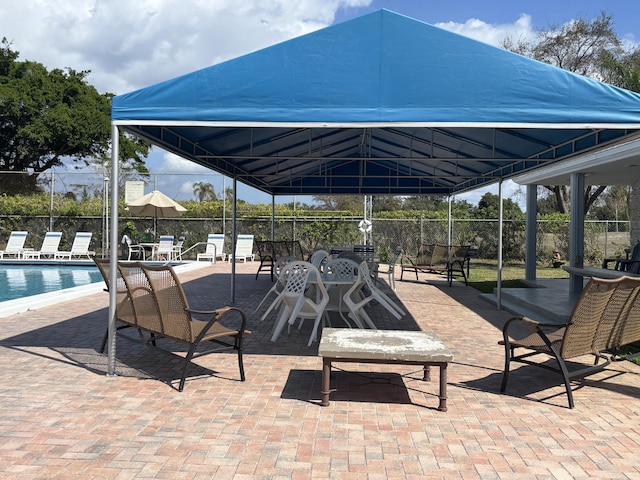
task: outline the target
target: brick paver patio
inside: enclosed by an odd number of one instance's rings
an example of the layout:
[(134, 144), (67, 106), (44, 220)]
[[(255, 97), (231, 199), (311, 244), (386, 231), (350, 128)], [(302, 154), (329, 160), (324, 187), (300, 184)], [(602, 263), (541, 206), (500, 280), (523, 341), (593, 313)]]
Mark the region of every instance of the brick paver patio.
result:
[[(101, 292), (42, 309), (0, 319), (0, 409), (0, 469), (3, 479), (322, 479), (527, 478), (550, 479), (581, 478), (640, 478), (640, 366), (620, 362), (575, 389), (576, 409), (569, 410), (560, 380), (532, 367), (521, 367), (512, 374), (506, 396), (498, 393), (504, 356), (499, 341), (501, 326), (510, 315), (481, 300), (478, 291), (455, 282), (451, 288), (438, 276), (423, 276), (420, 283), (397, 281), (397, 296), (409, 313), (399, 322), (377, 306), (372, 317), (379, 327), (435, 332), (455, 355), (449, 369), (448, 412), (437, 412), (437, 368), (430, 384), (422, 381), (419, 367), (339, 363), (331, 385), (337, 387), (329, 407), (320, 407), (321, 358), (317, 356), (317, 344), (306, 346), (312, 321), (280, 337), (276, 344), (269, 341), (273, 316), (263, 323), (253, 311), (271, 285), (267, 273), (254, 280), (257, 263), (237, 264), (236, 303), (249, 313), (251, 334), (245, 344), (246, 383), (240, 382), (234, 353), (217, 353), (197, 359), (198, 367), (192, 368), (183, 393), (175, 391), (181, 363), (177, 357), (118, 338), (118, 377), (106, 377), (106, 356), (97, 352), (106, 327), (107, 295)], [(180, 275), (193, 307), (216, 307), (229, 303), (230, 265), (221, 262)], [(336, 316), (332, 326), (341, 326)]]

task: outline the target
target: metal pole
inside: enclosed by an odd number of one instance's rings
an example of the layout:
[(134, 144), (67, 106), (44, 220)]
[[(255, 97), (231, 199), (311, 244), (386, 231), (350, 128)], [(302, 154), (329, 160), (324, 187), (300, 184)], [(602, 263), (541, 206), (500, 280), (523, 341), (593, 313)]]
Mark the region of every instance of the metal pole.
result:
[(272, 195), (272, 208), (271, 229), (271, 241), (275, 241), (275, 195)]
[[(367, 195), (364, 195), (364, 202), (363, 215), (365, 222), (367, 219)], [(367, 236), (366, 229), (363, 230), (365, 230), (363, 233), (363, 242), (366, 246), (367, 242)]]
[(114, 246), (109, 253), (109, 286), (109, 306), (108, 329), (108, 364), (107, 375), (111, 376), (116, 375), (115, 367), (116, 359), (116, 327), (117, 283), (117, 248), (115, 248), (118, 244), (117, 234), (118, 228), (118, 180), (119, 136), (118, 126), (112, 125), (112, 133), (111, 198), (112, 205), (111, 212), (111, 245)]
[(54, 231), (53, 218), (54, 197), (55, 183), (55, 174), (53, 169), (51, 170), (50, 193), (50, 214), (49, 231)]
[(223, 236), (226, 235), (226, 177), (223, 176), (223, 205), (222, 230)]
[(110, 241), (109, 243), (109, 183), (110, 179), (107, 175), (104, 179), (104, 185), (103, 189), (104, 193), (104, 220), (103, 249), (103, 258), (109, 250)]
[(452, 223), (452, 196), (449, 196), (448, 199), (448, 243), (447, 243), (450, 247), (453, 243), (452, 238), (453, 238)]
[(295, 241), (297, 237), (296, 226), (296, 197), (294, 194), (293, 199), (293, 211), (292, 230), (293, 230), (292, 235), (293, 240)]
[(232, 219), (232, 230), (231, 253), (232, 272), (231, 279), (231, 302), (235, 302), (235, 281), (236, 265), (235, 252), (237, 240), (236, 230), (237, 228), (236, 221), (237, 223), (237, 180), (234, 176), (233, 181), (233, 190)]
[(501, 289), (502, 279), (503, 257), (502, 253), (503, 249), (503, 198), (502, 180), (501, 178), (498, 185), (499, 195), (499, 214), (498, 237), (498, 261), (497, 284), (497, 308), (501, 310)]

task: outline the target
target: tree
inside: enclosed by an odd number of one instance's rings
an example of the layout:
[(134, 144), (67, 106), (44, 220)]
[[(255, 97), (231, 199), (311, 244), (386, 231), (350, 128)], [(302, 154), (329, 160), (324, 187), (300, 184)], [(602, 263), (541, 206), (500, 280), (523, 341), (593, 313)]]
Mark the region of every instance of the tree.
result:
[(364, 197), (361, 195), (320, 195), (313, 197), (314, 202), (318, 205), (317, 209), (324, 210), (350, 212), (354, 214), (362, 214), (364, 207)]
[[(111, 138), (110, 107), (111, 94), (99, 94), (95, 88), (86, 82), (88, 71), (76, 71), (70, 68), (47, 70), (42, 64), (30, 61), (17, 62), (19, 54), (12, 49), (5, 37), (0, 44), (0, 148), (0, 170), (7, 171), (41, 173), (53, 167), (62, 165), (65, 160), (89, 164), (108, 153)], [(37, 175), (5, 175), (0, 178), (0, 192), (35, 191)], [(121, 156), (141, 164), (149, 149), (149, 144), (121, 135)]]
[(411, 210), (439, 210), (446, 202), (446, 196), (433, 196), (409, 196), (405, 198), (403, 204), (403, 208)]
[[(602, 11), (600, 16), (590, 20), (583, 18), (579, 18), (561, 25), (550, 25), (548, 29), (541, 30), (532, 44), (523, 41), (515, 42), (509, 38), (503, 40), (503, 47), (516, 52), (569, 71), (601, 80), (612, 79), (613, 75), (606, 76), (605, 72), (616, 64), (614, 60), (623, 58), (625, 54), (621, 41), (615, 32), (613, 25), (613, 18)], [(558, 211), (562, 213), (568, 213), (570, 202), (569, 187), (564, 185), (557, 186), (545, 186), (554, 196)], [(602, 186), (595, 186), (586, 188), (584, 207), (586, 213), (606, 187)]]
[(213, 186), (211, 183), (203, 182), (195, 182), (193, 185), (193, 191), (194, 195), (198, 200), (201, 204), (204, 201), (218, 200)]

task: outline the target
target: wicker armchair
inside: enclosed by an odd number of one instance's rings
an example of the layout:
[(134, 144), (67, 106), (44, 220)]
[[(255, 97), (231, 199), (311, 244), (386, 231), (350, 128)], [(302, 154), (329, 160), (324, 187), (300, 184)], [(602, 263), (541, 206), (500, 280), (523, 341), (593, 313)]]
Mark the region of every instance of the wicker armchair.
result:
[[(501, 388), (501, 392), (505, 391), (509, 376), (510, 362), (517, 362), (544, 368), (563, 376), (570, 409), (575, 407), (570, 383), (574, 379), (580, 379), (604, 369), (611, 363), (614, 354), (618, 353), (620, 347), (640, 340), (640, 278), (623, 277), (615, 280), (592, 278), (585, 287), (573, 310), (569, 321), (565, 324), (547, 324), (535, 321), (526, 317), (514, 317), (507, 321), (503, 329), (503, 340), (499, 343), (505, 346), (505, 364)], [(576, 369), (571, 370), (566, 360), (575, 362), (577, 358), (585, 355), (593, 356), (595, 360), (593, 365), (581, 365)], [(513, 331), (523, 325), (529, 328), (532, 333), (519, 339), (512, 338)], [(553, 357), (557, 366), (544, 362), (534, 361), (530, 358), (541, 354)], [(516, 355), (516, 350), (522, 352)]]
[[(250, 332), (246, 330), (247, 318), (243, 311), (237, 308), (228, 306), (214, 310), (201, 311), (190, 308), (183, 288), (171, 265), (154, 266), (146, 265), (140, 262), (120, 262), (118, 265), (117, 318), (137, 329), (142, 343), (155, 345), (157, 340), (165, 338), (189, 345), (188, 351), (185, 357), (178, 390), (183, 391), (187, 372), (192, 360), (196, 357), (217, 351), (216, 349), (196, 354), (197, 347), (206, 342), (211, 342), (236, 350), (241, 380), (245, 381), (242, 353), (244, 336)], [(233, 322), (238, 324), (237, 329), (221, 324), (223, 317), (226, 324)], [(97, 262), (102, 271), (108, 277), (108, 267)]]
[(403, 275), (405, 271), (410, 271), (415, 273), (417, 282), (419, 272), (427, 273), (446, 274), (449, 286), (451, 286), (454, 274), (458, 274), (462, 276), (466, 286), (468, 281), (464, 266), (467, 261), (467, 256), (470, 246), (450, 246), (439, 244), (421, 244), (415, 257), (403, 256), (401, 264), (401, 274), (400, 279), (403, 280)]

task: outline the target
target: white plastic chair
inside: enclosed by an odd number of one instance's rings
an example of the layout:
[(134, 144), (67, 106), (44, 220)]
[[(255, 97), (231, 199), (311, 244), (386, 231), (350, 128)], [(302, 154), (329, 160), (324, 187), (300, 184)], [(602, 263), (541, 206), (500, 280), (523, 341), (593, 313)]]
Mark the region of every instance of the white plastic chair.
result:
[(73, 257), (80, 257), (85, 256), (90, 259), (91, 257), (95, 255), (95, 252), (89, 250), (90, 244), (92, 237), (92, 232), (76, 232), (76, 234), (70, 251), (63, 251), (55, 253), (55, 258), (66, 258), (70, 259)]
[(26, 259), (27, 258), (39, 259), (43, 257), (55, 258), (58, 252), (58, 247), (61, 241), (62, 233), (60, 232), (47, 232), (43, 240), (40, 250), (36, 251), (24, 251), (22, 256)]
[[(274, 331), (270, 341), (275, 342), (285, 325), (291, 326), (297, 320), (314, 319), (314, 325), (309, 339), (308, 347), (317, 339), (317, 331), (324, 314), (324, 310), (329, 300), (328, 294), (322, 282), (318, 269), (309, 262), (295, 261), (287, 265), (288, 274), (285, 286), (278, 298), (281, 306), (279, 315), (274, 326)], [(314, 280), (317, 295), (316, 300), (305, 296), (310, 277)]]
[(170, 235), (161, 236), (158, 244), (155, 248), (153, 255), (155, 260), (159, 260), (170, 261), (172, 258), (173, 249), (174, 245), (174, 236)]
[(223, 261), (227, 260), (226, 259), (226, 253), (224, 252), (225, 236), (222, 234), (208, 234), (206, 248), (204, 253), (198, 253), (196, 259), (198, 261), (208, 259), (213, 263), (219, 258)]
[(0, 259), (4, 258), (4, 255), (12, 256), (16, 257), (20, 257), (24, 248), (24, 244), (28, 233), (27, 231), (12, 231), (10, 235), (4, 250), (0, 251)]
[(233, 255), (229, 255), (229, 262), (235, 261), (241, 259), (246, 263), (247, 259), (251, 259), (252, 262), (254, 259), (253, 249), (254, 235), (238, 235), (237, 237), (235, 251)]
[(406, 314), (400, 307), (375, 285), (371, 277), (366, 260), (359, 265), (359, 271), (360, 283), (356, 285), (345, 294), (343, 298), (350, 311), (349, 316), (354, 322), (359, 323), (366, 324), (371, 328), (376, 329), (375, 325), (364, 309), (371, 301), (375, 300), (392, 314), (397, 320)]
[[(350, 327), (352, 326), (344, 315), (345, 311), (349, 309), (348, 305), (344, 300), (344, 295), (351, 290), (355, 290), (357, 295), (360, 290), (353, 287), (360, 282), (358, 270), (360, 265), (349, 258), (338, 258), (327, 262), (324, 268), (323, 276), (326, 288), (329, 295), (329, 301), (325, 309), (326, 312), (338, 312), (345, 323)], [(365, 328), (358, 317), (351, 317), (355, 323), (360, 328)], [(351, 283), (338, 283), (332, 284), (332, 277), (342, 281), (351, 281)]]
[(392, 290), (396, 291), (395, 278), (395, 267), (398, 263), (402, 254), (402, 250), (399, 246), (395, 251), (394, 256), (390, 262), (379, 262), (375, 273), (376, 273), (375, 277), (377, 282), (379, 274), (386, 274), (388, 277), (388, 283), (392, 289)]
[(296, 259), (292, 257), (282, 257), (275, 261), (274, 270), (278, 274), (276, 281), (271, 288), (265, 295), (255, 310), (256, 314), (258, 312), (263, 304), (273, 293), (277, 296), (267, 309), (261, 318), (264, 321), (271, 311), (279, 305), (279, 295), (284, 289), (286, 282), (288, 270), (286, 266), (290, 263), (296, 261)]
[(318, 270), (322, 271), (324, 266), (329, 260), (329, 253), (325, 250), (320, 249), (313, 252), (313, 253), (309, 259), (309, 263), (313, 264)]
[(128, 250), (128, 255), (127, 260), (130, 261), (133, 254), (139, 260), (145, 260), (145, 252), (144, 247), (138, 244), (133, 243), (133, 242), (129, 236), (125, 234), (121, 239), (121, 243), (127, 246)]

